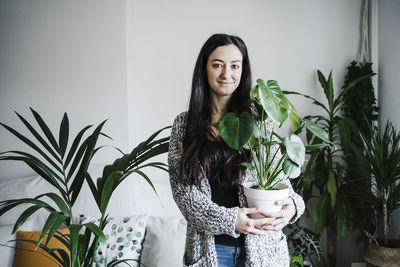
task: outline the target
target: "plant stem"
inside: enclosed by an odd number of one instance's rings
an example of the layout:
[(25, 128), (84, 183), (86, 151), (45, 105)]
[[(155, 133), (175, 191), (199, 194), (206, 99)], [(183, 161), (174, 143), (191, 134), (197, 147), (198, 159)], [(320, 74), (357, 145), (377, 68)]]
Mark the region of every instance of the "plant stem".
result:
[(388, 192), (386, 188), (384, 188), (383, 191), (382, 211), (383, 213), (383, 242), (384, 246), (388, 246), (388, 231), (389, 233), (388, 224), (388, 213), (387, 208)]
[[(93, 266), (94, 258), (95, 260), (96, 251), (98, 243), (98, 239), (95, 235), (94, 241), (92, 241), (96, 243), (94, 243), (94, 247), (92, 257), (90, 264), (90, 266)], [(100, 218), (99, 228), (103, 230), (104, 218), (104, 213), (106, 212), (102, 213), (101, 220)]]

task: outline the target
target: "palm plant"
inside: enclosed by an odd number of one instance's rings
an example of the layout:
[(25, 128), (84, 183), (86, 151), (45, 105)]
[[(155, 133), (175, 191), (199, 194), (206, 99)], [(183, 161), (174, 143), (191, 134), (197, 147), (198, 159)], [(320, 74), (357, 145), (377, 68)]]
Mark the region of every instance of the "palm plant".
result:
[(382, 219), (381, 229), (383, 234), (383, 245), (387, 247), (389, 244), (389, 230), (391, 222), (391, 215), (395, 209), (400, 208), (400, 133), (388, 120), (382, 133), (378, 126), (370, 126), (370, 132), (369, 139), (364, 133), (360, 132), (361, 137), (365, 154), (358, 154), (357, 160), (360, 164), (360, 169), (364, 179), (368, 181), (372, 181), (372, 189), (373, 195), (371, 199), (371, 203), (378, 216)]
[[(322, 234), (325, 229), (327, 233), (327, 248), (329, 248), (328, 256), (330, 266), (335, 266), (336, 252), (336, 238), (338, 233), (345, 235), (349, 225), (348, 202), (345, 194), (343, 194), (344, 183), (343, 179), (344, 175), (344, 164), (342, 158), (343, 154), (340, 148), (340, 130), (346, 127), (343, 119), (340, 114), (343, 96), (360, 81), (371, 76), (370, 74), (359, 78), (349, 83), (335, 98), (332, 77), (332, 71), (327, 78), (317, 69), (318, 79), (323, 89), (327, 101), (326, 105), (312, 97), (295, 92), (285, 92), (289, 94), (301, 95), (312, 100), (315, 105), (321, 108), (326, 115), (306, 116), (305, 118), (309, 119), (318, 125), (328, 133), (328, 139), (335, 146), (326, 146), (319, 150), (309, 151), (310, 157), (304, 173), (302, 179), (298, 179), (294, 186), (302, 192), (303, 197), (306, 202), (313, 197), (312, 192), (315, 187), (318, 191), (318, 198), (317, 207), (314, 219), (314, 231), (318, 236)], [(311, 145), (319, 141), (307, 130), (307, 141)]]
[[(33, 198), (13, 199), (0, 202), (0, 216), (6, 212), (20, 205), (31, 204), (19, 217), (13, 227), (13, 233), (19, 229), (27, 219), (40, 209), (48, 210), (49, 215), (43, 227), (41, 236), (37, 242), (30, 240), (22, 240), (26, 242), (35, 243), (44, 250), (61, 266), (67, 267), (74, 266), (92, 266), (97, 243), (105, 241), (103, 230), (107, 222), (107, 207), (112, 194), (119, 184), (132, 173), (138, 174), (144, 178), (155, 191), (154, 187), (149, 178), (141, 169), (145, 167), (154, 167), (167, 170), (167, 164), (160, 162), (145, 163), (150, 159), (168, 151), (168, 138), (155, 139), (165, 128), (158, 131), (136, 147), (132, 152), (123, 156), (112, 164), (105, 167), (102, 177), (98, 178), (95, 185), (88, 171), (92, 158), (101, 147), (96, 147), (97, 142), (100, 135), (107, 136), (101, 132), (106, 120), (99, 124), (89, 136), (83, 137), (91, 125), (86, 126), (78, 133), (69, 147), (69, 122), (67, 114), (65, 113), (60, 125), (58, 141), (41, 116), (35, 110), (31, 109), (32, 114), (44, 135), (44, 137), (23, 117), (17, 113), (16, 114), (37, 141), (32, 141), (14, 129), (4, 124), (0, 123), (5, 128), (24, 143), (33, 149), (40, 157), (27, 152), (11, 150), (0, 154), (0, 160), (7, 160), (20, 161), (26, 164), (56, 189), (58, 193), (46, 193)], [(93, 223), (77, 224), (73, 222), (72, 208), (80, 192), (85, 179), (88, 183), (95, 201), (101, 213), (101, 219), (99, 225)], [(69, 253), (61, 249), (51, 249), (46, 246), (52, 237), (57, 239), (67, 247)], [(65, 235), (57, 231), (63, 224), (69, 228), (70, 234)], [(51, 199), (55, 204), (48, 204), (43, 198)], [(112, 261), (107, 265), (114, 266), (117, 261)], [(46, 242), (41, 244), (46, 235), (48, 233)], [(90, 239), (93, 234), (95, 237), (91, 243)], [(84, 234), (80, 233), (82, 228), (85, 228)]]

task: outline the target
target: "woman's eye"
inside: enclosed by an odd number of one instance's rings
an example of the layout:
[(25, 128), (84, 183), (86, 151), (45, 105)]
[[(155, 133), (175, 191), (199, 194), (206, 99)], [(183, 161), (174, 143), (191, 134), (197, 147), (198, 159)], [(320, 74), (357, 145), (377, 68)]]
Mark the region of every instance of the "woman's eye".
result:
[(241, 67), (238, 65), (232, 65), (232, 69), (239, 69)]
[(223, 66), (220, 64), (216, 63), (212, 65), (214, 68), (220, 68)]

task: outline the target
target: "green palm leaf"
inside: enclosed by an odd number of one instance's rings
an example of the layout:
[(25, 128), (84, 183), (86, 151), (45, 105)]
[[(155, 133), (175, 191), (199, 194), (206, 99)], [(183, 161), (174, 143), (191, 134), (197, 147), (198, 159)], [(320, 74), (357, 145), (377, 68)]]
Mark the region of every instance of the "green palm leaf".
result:
[(30, 109), (38, 124), (49, 141), (55, 150), (59, 153), (60, 153), (60, 149), (52, 133), (40, 115), (32, 108), (30, 108)]

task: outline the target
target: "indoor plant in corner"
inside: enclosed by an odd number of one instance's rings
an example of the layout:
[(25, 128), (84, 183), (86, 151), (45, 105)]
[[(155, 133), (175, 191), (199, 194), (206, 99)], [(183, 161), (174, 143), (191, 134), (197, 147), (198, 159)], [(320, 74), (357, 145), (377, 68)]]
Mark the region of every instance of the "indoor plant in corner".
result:
[[(218, 129), (222, 140), (230, 147), (240, 152), (244, 149), (250, 150), (251, 162), (241, 163), (256, 174), (257, 182), (244, 184), (244, 193), (250, 207), (256, 206), (265, 211), (271, 212), (280, 210), (280, 206), (276, 205), (276, 201), (288, 197), (288, 186), (282, 183), (280, 177), (289, 178), (295, 178), (299, 176), (305, 160), (305, 154), (306, 148), (299, 136), (295, 134), (301, 131), (305, 127), (324, 142), (307, 147), (307, 151), (331, 145), (326, 133), (314, 123), (300, 118), (296, 109), (286, 97), (275, 80), (270, 80), (266, 82), (258, 78), (257, 85), (249, 92), (252, 106), (252, 114), (244, 112), (238, 116), (233, 113), (226, 113), (216, 125)], [(293, 134), (289, 136), (282, 137), (275, 131), (276, 127), (280, 128), (289, 117)]]
[[(100, 135), (107, 136), (101, 132), (105, 121), (98, 125), (92, 133), (84, 137), (91, 125), (85, 127), (77, 135), (70, 144), (69, 139), (69, 120), (66, 112), (60, 124), (58, 140), (40, 115), (35, 110), (31, 109), (33, 115), (40, 129), (37, 129), (23, 117), (17, 113), (17, 115), (34, 138), (28, 138), (9, 126), (0, 123), (4, 127), (15, 136), (32, 149), (35, 153), (14, 150), (0, 153), (0, 160), (22, 161), (26, 164), (56, 189), (57, 193), (49, 192), (33, 198), (13, 199), (0, 202), (0, 216), (19, 205), (31, 205), (16, 219), (13, 234), (35, 213), (42, 208), (50, 213), (43, 227), (39, 240), (20, 240), (25, 242), (32, 243), (44, 250), (59, 266), (68, 267), (93, 266), (98, 243), (106, 240), (103, 230), (108, 222), (107, 208), (112, 195), (115, 190), (130, 174), (135, 173), (143, 177), (155, 191), (154, 187), (151, 181), (141, 168), (154, 167), (167, 171), (167, 164), (160, 162), (148, 162), (155, 157), (168, 151), (169, 137), (155, 139), (163, 129), (156, 132), (130, 152), (115, 160), (113, 164), (104, 167), (102, 176), (93, 181), (88, 170), (92, 159), (95, 154), (101, 147), (97, 147), (97, 142)], [(86, 179), (94, 199), (101, 213), (100, 223), (83, 223), (75, 222), (72, 209)], [(113, 267), (129, 259), (114, 259), (108, 262), (101, 262), (101, 266)], [(51, 248), (47, 246), (51, 238), (59, 240), (66, 248)], [(59, 231), (60, 227), (68, 227), (68, 235)]]
[(383, 131), (376, 126), (371, 126), (369, 137), (366, 137), (365, 133), (359, 132), (363, 143), (362, 146), (366, 154), (358, 153), (356, 158), (359, 165), (357, 166), (361, 172), (362, 178), (372, 185), (370, 204), (377, 215), (382, 221), (379, 225), (378, 235), (381, 235), (378, 241), (365, 229), (365, 233), (371, 241), (367, 251), (364, 255), (364, 259), (368, 262), (378, 266), (398, 266), (400, 259), (400, 240), (389, 240), (389, 230), (391, 222), (391, 216), (394, 210), (400, 208), (400, 133), (388, 120)]

